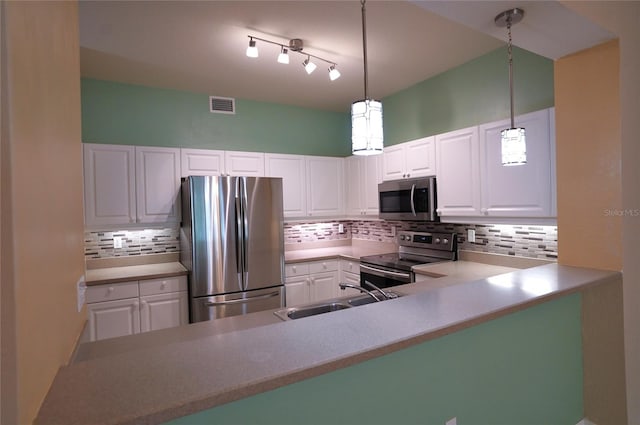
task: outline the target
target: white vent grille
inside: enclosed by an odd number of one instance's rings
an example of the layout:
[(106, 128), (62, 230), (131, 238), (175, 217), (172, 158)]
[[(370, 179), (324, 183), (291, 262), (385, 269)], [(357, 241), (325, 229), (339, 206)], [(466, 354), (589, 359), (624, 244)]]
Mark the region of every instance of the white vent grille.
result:
[(235, 114), (235, 99), (233, 98), (220, 97), (214, 96), (210, 96), (209, 99), (210, 108), (210, 112), (214, 113), (231, 114)]

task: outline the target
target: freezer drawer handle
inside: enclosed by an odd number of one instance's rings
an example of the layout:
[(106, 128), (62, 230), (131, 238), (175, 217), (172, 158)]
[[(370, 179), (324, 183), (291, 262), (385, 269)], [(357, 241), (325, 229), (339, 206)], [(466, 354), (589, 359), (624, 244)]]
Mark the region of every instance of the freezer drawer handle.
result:
[(237, 304), (246, 303), (254, 301), (262, 300), (273, 297), (277, 296), (280, 294), (279, 290), (271, 293), (259, 296), (248, 298), (237, 299), (233, 300), (217, 302), (209, 302), (205, 304), (207, 307), (215, 306), (233, 304)]

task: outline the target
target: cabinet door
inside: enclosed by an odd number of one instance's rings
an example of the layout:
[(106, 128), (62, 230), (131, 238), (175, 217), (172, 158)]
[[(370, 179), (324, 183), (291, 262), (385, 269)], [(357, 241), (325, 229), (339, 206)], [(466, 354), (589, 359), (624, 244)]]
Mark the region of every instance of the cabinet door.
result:
[(265, 172), (267, 177), (281, 177), (283, 180), (283, 195), (284, 217), (302, 217), (306, 216), (306, 179), (305, 160), (304, 156), (296, 155), (291, 155), (265, 154)]
[(383, 171), (382, 176), (384, 181), (393, 180), (398, 180), (406, 177), (405, 164), (405, 147), (401, 144), (399, 145), (385, 147), (383, 151)]
[(436, 136), (436, 156), (438, 213), (442, 216), (480, 216), (480, 182), (478, 127), (473, 127), (443, 134)]
[(357, 156), (352, 156), (345, 159), (345, 196), (346, 200), (345, 203), (346, 215), (362, 215), (361, 198), (362, 194), (361, 190), (362, 182), (361, 169), (365, 157)]
[(505, 120), (480, 126), (480, 154), (482, 197), (481, 214), (491, 216), (526, 217), (551, 217), (552, 202), (551, 197), (551, 164), (549, 126), (549, 110), (544, 110), (516, 117), (515, 122), (516, 126), (526, 128), (527, 163), (515, 166), (503, 166), (501, 160), (501, 130), (510, 127), (510, 120)]
[(379, 155), (363, 157), (360, 173), (361, 178), (360, 181), (360, 198), (361, 208), (364, 215), (378, 215), (379, 211), (378, 184), (382, 181), (381, 174), (382, 156)]
[(88, 318), (88, 323), (90, 335), (90, 340), (94, 341), (109, 338), (135, 334), (140, 332), (140, 322), (139, 303), (138, 298), (131, 298), (120, 300), (87, 304)]
[(314, 157), (306, 156), (307, 172), (307, 214), (310, 216), (335, 216), (340, 215), (343, 211), (343, 159), (331, 157)]
[(286, 279), (285, 286), (286, 306), (289, 307), (305, 304), (310, 302), (310, 282), (308, 276), (297, 276), (299, 277), (288, 278)]
[(252, 152), (226, 151), (225, 154), (225, 166), (227, 175), (236, 176), (242, 176), (265, 177), (265, 158), (264, 153)]
[[(358, 274), (347, 272), (343, 272), (339, 283), (347, 283), (355, 285), (360, 286), (360, 275)], [(350, 288), (345, 288), (345, 290), (339, 290), (339, 296), (356, 296), (361, 295), (361, 292), (358, 290)]]
[(310, 275), (311, 285), (311, 292), (310, 294), (311, 302), (321, 301), (337, 297), (339, 289), (338, 272), (335, 271), (321, 273)]
[(138, 222), (145, 223), (179, 222), (180, 179), (180, 151), (176, 148), (144, 147), (136, 147), (136, 178), (137, 200), (137, 212)]
[(432, 136), (419, 139), (404, 143), (403, 145), (405, 149), (405, 170), (407, 178), (411, 178), (436, 175), (435, 152), (435, 137)]
[(163, 294), (144, 296), (140, 298), (140, 327), (142, 332), (174, 327), (184, 325), (188, 323), (188, 298), (186, 290), (178, 292), (168, 293)]
[(225, 156), (224, 151), (201, 149), (180, 149), (181, 163), (181, 177), (187, 177), (191, 175), (212, 175), (219, 176), (224, 174), (225, 170), (224, 164)]
[(93, 144), (83, 144), (85, 222), (86, 226), (95, 226), (113, 224), (121, 224), (136, 223), (135, 170), (135, 148), (130, 146)]

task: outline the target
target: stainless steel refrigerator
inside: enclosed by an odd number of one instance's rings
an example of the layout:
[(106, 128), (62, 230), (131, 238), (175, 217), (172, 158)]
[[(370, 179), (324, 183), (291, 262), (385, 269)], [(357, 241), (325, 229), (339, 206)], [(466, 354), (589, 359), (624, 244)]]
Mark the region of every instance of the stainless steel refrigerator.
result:
[(189, 270), (190, 323), (198, 322), (282, 307), (284, 303), (284, 251), (282, 178), (191, 176), (183, 180), (182, 190), (181, 262)]

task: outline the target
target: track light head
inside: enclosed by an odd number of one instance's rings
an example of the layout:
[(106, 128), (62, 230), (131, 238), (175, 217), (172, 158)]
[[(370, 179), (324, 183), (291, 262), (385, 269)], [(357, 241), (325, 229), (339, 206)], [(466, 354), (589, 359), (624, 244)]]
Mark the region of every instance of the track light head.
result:
[(307, 74), (311, 74), (316, 68), (317, 67), (315, 63), (311, 62), (309, 56), (307, 59), (302, 62), (304, 68), (307, 73)]
[(252, 38), (250, 38), (249, 46), (247, 48), (246, 52), (246, 56), (253, 58), (257, 58), (259, 55), (258, 50), (256, 46), (256, 41)]
[(287, 64), (289, 64), (289, 57), (287, 48), (286, 48), (283, 46), (281, 46), (281, 52), (278, 57), (277, 60), (278, 63)]
[(333, 81), (339, 78), (341, 74), (340, 73), (336, 68), (336, 65), (334, 64), (329, 67), (329, 77), (331, 81)]

